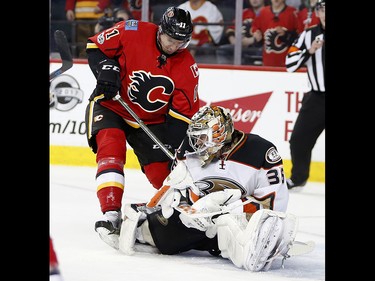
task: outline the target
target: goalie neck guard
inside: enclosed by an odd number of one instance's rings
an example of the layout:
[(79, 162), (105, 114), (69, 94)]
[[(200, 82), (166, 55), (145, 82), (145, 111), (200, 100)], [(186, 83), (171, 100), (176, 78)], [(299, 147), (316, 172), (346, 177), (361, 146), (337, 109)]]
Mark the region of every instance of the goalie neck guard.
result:
[(200, 157), (204, 161), (215, 156), (224, 145), (231, 142), (234, 129), (232, 118), (228, 110), (219, 106), (203, 106), (195, 114), (192, 118), (187, 130), (187, 134), (189, 139), (189, 144)]

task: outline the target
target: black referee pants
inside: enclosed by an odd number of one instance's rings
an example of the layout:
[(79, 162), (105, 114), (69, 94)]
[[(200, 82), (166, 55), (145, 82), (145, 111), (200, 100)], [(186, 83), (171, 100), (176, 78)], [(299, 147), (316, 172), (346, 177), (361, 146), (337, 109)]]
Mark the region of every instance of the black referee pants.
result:
[(325, 92), (318, 92), (312, 91), (305, 94), (303, 98), (301, 108), (298, 115), (289, 141), (290, 145), (292, 167), (291, 172), (291, 179), (297, 186), (308, 180), (309, 176), (312, 151), (318, 138), (325, 128)]

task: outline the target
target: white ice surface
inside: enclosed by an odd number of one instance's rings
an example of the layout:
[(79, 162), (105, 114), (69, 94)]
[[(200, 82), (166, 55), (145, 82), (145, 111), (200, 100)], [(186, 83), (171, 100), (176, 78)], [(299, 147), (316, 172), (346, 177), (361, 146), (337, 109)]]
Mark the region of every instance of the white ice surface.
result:
[[(91, 167), (62, 166), (50, 165), (50, 232), (60, 265), (60, 270), (65, 281), (173, 281), (177, 280), (206, 281), (234, 281), (238, 280), (265, 281), (306, 281), (325, 280), (325, 184), (309, 182), (300, 193), (291, 193), (288, 210), (299, 217), (299, 230), (295, 240), (303, 241), (312, 240), (317, 244), (314, 251), (305, 255), (292, 257), (285, 261), (284, 268), (280, 268), (281, 262), (277, 259), (273, 264), (270, 271), (253, 273), (235, 267), (229, 260), (214, 257), (205, 252), (191, 251), (178, 255), (168, 256), (146, 253), (137, 253), (132, 256), (126, 256), (111, 248), (100, 239), (94, 228), (95, 221), (102, 216), (96, 194), (95, 177), (96, 169)], [(123, 203), (136, 202), (145, 202), (154, 194), (154, 190), (140, 170), (125, 170), (126, 183)]]

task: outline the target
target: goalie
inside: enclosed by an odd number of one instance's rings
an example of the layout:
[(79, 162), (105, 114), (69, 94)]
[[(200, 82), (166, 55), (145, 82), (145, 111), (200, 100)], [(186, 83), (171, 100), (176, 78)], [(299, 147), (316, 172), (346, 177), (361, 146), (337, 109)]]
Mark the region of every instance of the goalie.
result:
[(288, 201), (288, 191), (285, 180), (282, 160), (275, 146), (267, 140), (257, 135), (234, 129), (232, 118), (227, 110), (219, 106), (204, 106), (193, 116), (185, 138), (176, 153), (175, 167), (164, 182), (164, 186), (147, 203), (137, 204), (125, 204), (124, 215), (119, 236), (119, 250), (128, 255), (133, 254), (142, 243), (154, 246), (162, 254), (172, 255), (191, 250), (209, 251), (212, 255), (230, 259), (237, 267), (252, 271), (268, 270), (276, 257), (288, 257), (288, 252), (295, 238), (297, 226), (297, 219), (294, 215), (286, 213)]

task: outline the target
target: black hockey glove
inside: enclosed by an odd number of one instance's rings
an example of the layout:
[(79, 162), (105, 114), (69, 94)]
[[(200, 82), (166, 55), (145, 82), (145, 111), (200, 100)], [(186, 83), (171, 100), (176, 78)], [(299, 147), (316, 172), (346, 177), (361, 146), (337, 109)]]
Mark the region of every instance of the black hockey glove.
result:
[(100, 63), (98, 67), (99, 70), (98, 73), (96, 89), (96, 96), (103, 94), (106, 100), (114, 98), (117, 94), (120, 89), (121, 85), (120, 74), (120, 67), (117, 61), (109, 59)]

